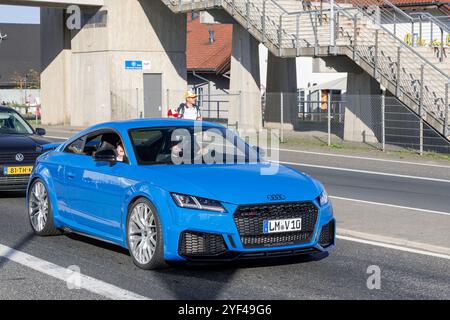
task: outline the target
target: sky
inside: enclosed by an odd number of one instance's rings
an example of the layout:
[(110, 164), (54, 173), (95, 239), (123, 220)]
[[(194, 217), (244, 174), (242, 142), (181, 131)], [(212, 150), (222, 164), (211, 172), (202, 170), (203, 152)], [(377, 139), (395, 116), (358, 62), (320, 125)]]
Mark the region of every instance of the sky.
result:
[(40, 23), (40, 13), (39, 8), (34, 7), (14, 6), (4, 5), (0, 5), (0, 23), (34, 23), (36, 24)]

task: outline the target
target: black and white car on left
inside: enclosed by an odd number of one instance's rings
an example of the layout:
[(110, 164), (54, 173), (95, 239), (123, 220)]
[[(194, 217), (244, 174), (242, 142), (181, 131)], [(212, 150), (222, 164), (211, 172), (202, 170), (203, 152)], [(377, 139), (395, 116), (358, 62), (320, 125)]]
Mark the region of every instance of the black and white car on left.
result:
[(50, 143), (42, 137), (46, 134), (45, 129), (39, 128), (35, 129), (16, 111), (7, 107), (0, 107), (0, 192), (5, 191), (22, 191), (26, 190), (29, 178), (37, 157), (44, 152), (43, 146)]

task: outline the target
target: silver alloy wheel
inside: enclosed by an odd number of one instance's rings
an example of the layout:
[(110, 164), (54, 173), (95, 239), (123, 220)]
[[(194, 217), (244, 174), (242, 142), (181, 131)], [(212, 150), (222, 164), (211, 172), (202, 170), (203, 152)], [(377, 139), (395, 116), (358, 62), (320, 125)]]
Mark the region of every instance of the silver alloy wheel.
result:
[(146, 203), (140, 203), (134, 207), (129, 220), (128, 232), (130, 251), (136, 260), (143, 265), (148, 264), (152, 259), (156, 250), (158, 233), (156, 223), (155, 216), (151, 208)]
[(42, 182), (39, 181), (33, 184), (29, 197), (29, 212), (31, 223), (36, 232), (41, 232), (45, 227), (47, 222), (49, 210), (49, 202), (47, 190)]

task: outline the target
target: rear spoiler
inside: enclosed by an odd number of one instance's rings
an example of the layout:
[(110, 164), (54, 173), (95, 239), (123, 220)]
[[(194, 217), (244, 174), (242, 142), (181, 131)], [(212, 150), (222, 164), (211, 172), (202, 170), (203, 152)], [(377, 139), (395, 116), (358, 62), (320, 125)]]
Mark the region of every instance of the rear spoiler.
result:
[(49, 151), (54, 150), (62, 144), (63, 143), (49, 143), (51, 144), (46, 144), (42, 146), (41, 147), (42, 152), (46, 152)]

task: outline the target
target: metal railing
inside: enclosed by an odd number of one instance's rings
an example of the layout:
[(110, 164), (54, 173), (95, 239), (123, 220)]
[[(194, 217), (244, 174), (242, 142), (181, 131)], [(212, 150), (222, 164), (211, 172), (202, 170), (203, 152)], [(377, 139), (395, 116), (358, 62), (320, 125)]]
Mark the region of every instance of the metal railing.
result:
[[(448, 88), (450, 81), (447, 70), (443, 69), (446, 65), (438, 66), (420, 54), (414, 47), (410, 46), (397, 36), (383, 24), (378, 24), (376, 19), (371, 18), (366, 11), (360, 10), (351, 18), (354, 24), (353, 41), (353, 60), (358, 56), (363, 59), (374, 68), (374, 77), (383, 75), (395, 88), (395, 92), (398, 97), (407, 96), (410, 101), (409, 105), (422, 117), (429, 114), (443, 125), (443, 135), (448, 136), (448, 115), (449, 111), (448, 104)], [(372, 23), (379, 28), (372, 29), (365, 27), (358, 30), (356, 26), (358, 19), (364, 23), (364, 18), (369, 18)], [(357, 13), (365, 15), (359, 19)]]
[[(389, 29), (394, 36), (413, 47), (418, 46), (423, 46), (426, 44), (424, 27), (429, 28), (430, 36), (428, 44), (432, 45), (435, 40), (435, 29), (439, 34), (439, 58), (441, 63), (444, 58), (444, 34), (449, 32), (449, 28), (446, 24), (435, 18), (430, 13), (407, 13), (397, 7), (387, 0), (379, 0), (375, 2), (372, 0), (349, 0), (345, 2), (352, 5), (373, 18), (375, 23), (382, 25)], [(417, 39), (413, 36), (418, 33)]]
[[(337, 47), (349, 49), (347, 54), (375, 78), (382, 83), (421, 117), (436, 127), (442, 126), (442, 134), (449, 137), (449, 103), (450, 65), (444, 64), (438, 66), (438, 61), (442, 62), (445, 55), (443, 43), (444, 34), (448, 29), (445, 24), (428, 14), (423, 14), (418, 17), (409, 15), (395, 6), (387, 0), (352, 0), (336, 3), (332, 0), (321, 1), (319, 6), (303, 0), (303, 8), (309, 10), (288, 11), (275, 0), (165, 0), (180, 10), (208, 8), (221, 6), (263, 43), (276, 55), (284, 57), (301, 55), (304, 48), (313, 48), (313, 55), (319, 55), (319, 48), (328, 48), (325, 54), (337, 54)], [(425, 23), (433, 30), (440, 30), (439, 61), (427, 52), (420, 51), (416, 42), (422, 43)], [(419, 32), (418, 40), (413, 38), (417, 27)], [(405, 37), (410, 31), (412, 39)], [(429, 48), (429, 52), (433, 53), (433, 48)]]

